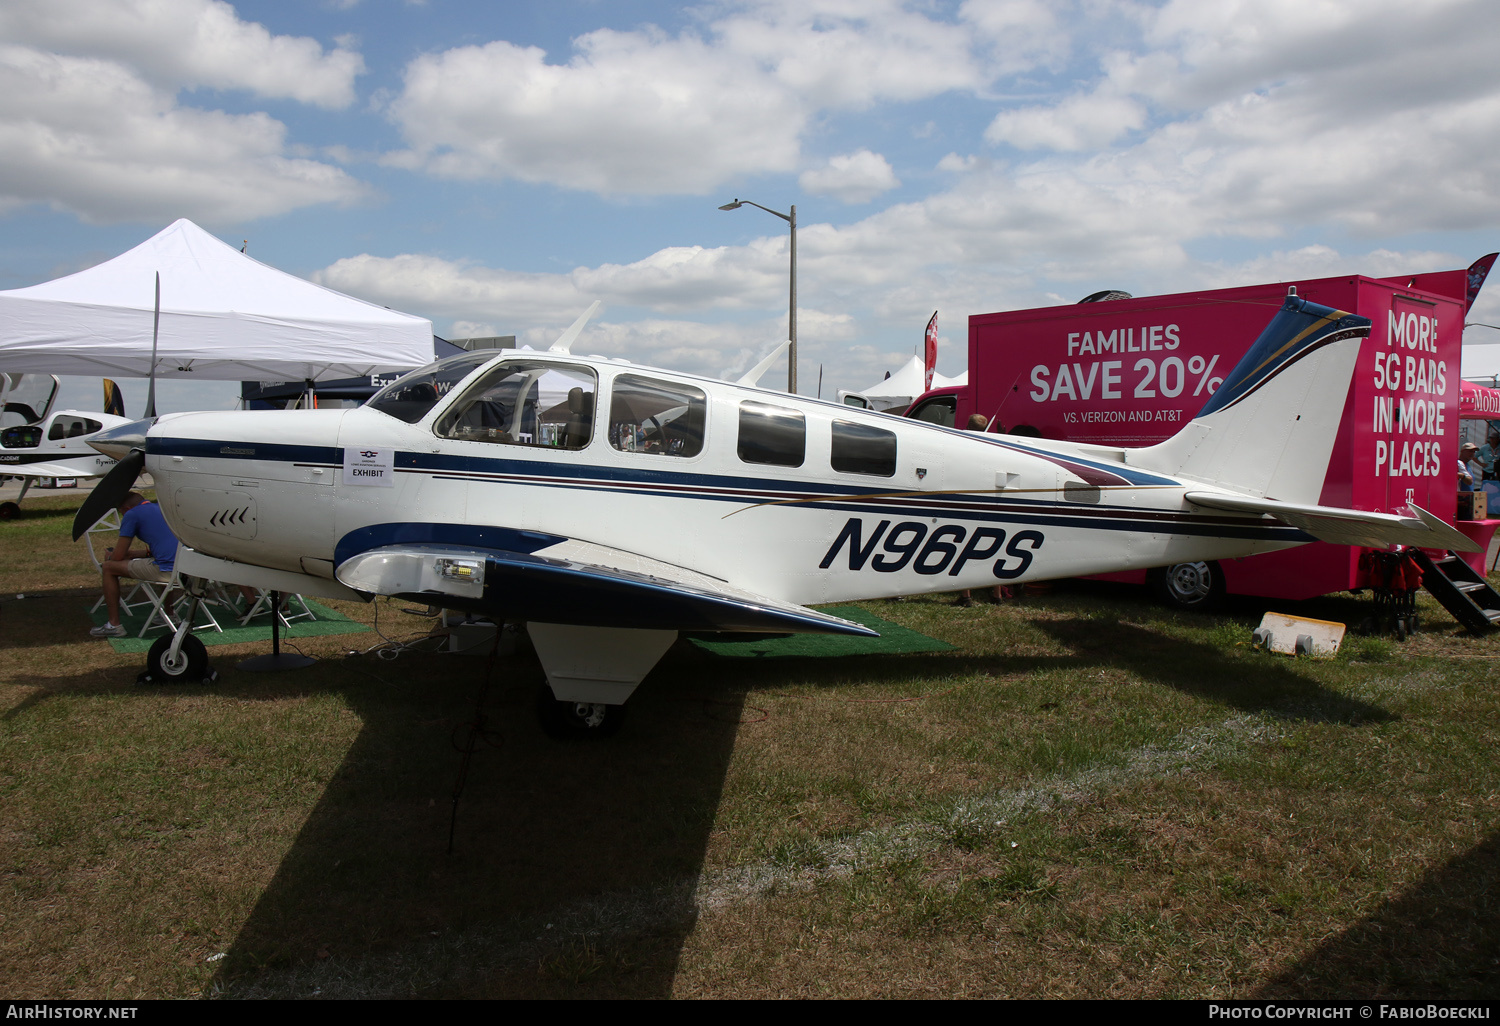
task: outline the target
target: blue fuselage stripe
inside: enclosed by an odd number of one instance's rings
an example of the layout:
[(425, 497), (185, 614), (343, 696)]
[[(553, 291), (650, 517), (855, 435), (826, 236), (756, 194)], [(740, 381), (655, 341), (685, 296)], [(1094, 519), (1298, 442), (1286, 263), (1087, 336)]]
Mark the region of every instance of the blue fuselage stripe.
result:
[[(953, 520), (1044, 525), (1099, 530), (1243, 538), (1293, 542), (1314, 540), (1302, 531), (1282, 525), (1261, 524), (1236, 517), (1184, 513), (1165, 509), (1145, 510), (1101, 504), (1090, 505), (963, 492), (945, 500), (904, 493), (899, 499), (871, 493), (886, 483), (874, 479), (863, 487), (818, 482), (578, 465), (556, 462), (409, 452), (397, 452), (394, 466), (401, 472), (474, 482), (724, 502), (748, 507), (778, 503), (888, 518), (937, 517)], [(171, 438), (148, 439), (148, 455), (329, 465), (343, 465), (343, 448), (309, 445)], [(1143, 483), (1182, 487), (1170, 479), (1135, 473)]]

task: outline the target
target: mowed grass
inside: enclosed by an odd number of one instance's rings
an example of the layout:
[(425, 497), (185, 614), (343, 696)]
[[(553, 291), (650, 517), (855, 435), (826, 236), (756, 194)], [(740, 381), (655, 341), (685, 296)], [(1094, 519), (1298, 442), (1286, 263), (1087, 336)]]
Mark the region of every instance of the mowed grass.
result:
[[(1472, 638), (1424, 597), (1422, 631), (1408, 644), (1350, 636), (1337, 660), (1293, 660), (1251, 651), (1248, 633), (1265, 608), (1357, 624), (1370, 602), (1344, 595), (1306, 604), (1241, 601), (1216, 617), (1171, 614), (1126, 587), (1070, 581), (1012, 603), (958, 609), (947, 595), (865, 605), (879, 616), (958, 646), (950, 652), (836, 659), (727, 659), (679, 642), (638, 691), (621, 734), (605, 743), (559, 744), (539, 731), (531, 707), (542, 671), (527, 651), (500, 659), (485, 691), (486, 658), (441, 654), (428, 622), (399, 612), (406, 603), (338, 604), (339, 610), (411, 645), (393, 659), (345, 652), (379, 643), (376, 634), (300, 640), (317, 665), (285, 674), (243, 674), (234, 663), (266, 645), (210, 649), (219, 681), (184, 687), (136, 686), (141, 660), (86, 637), (97, 582), (86, 556), (66, 539), (75, 495), (38, 498), (0, 532), (0, 990), (10, 997), (351, 996), (526, 996), (1493, 997), (1500, 993), (1500, 778), (1495, 679), (1500, 637)], [(476, 739), (453, 816), (465, 742)]]

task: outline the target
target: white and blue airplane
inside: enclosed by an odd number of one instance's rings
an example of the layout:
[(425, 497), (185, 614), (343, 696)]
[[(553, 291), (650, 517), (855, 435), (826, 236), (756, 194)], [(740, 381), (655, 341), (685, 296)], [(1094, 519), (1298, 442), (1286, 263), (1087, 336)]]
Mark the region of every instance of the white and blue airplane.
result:
[[(116, 460), (96, 450), (89, 444), (96, 434), (131, 423), (128, 417), (109, 413), (53, 409), (61, 383), (56, 375), (5, 374), (0, 382), (0, 415), (10, 421), (0, 425), (0, 475), (19, 477), (23, 482), (17, 499), (0, 502), (0, 520), (8, 520), (20, 515), (20, 502), (34, 484), (51, 479), (87, 478), (106, 475), (116, 464)], [(106, 405), (118, 403), (119, 389), (107, 378), (104, 383)]]
[[(1163, 444), (1128, 450), (961, 431), (753, 387), (774, 356), (735, 383), (570, 353), (588, 313), (549, 350), (463, 353), (410, 373), (353, 410), (181, 413), (117, 429), (94, 444), (122, 461), (75, 521), (75, 535), (123, 494), (143, 466), (151, 472), (165, 517), (183, 543), (176, 565), (187, 575), (290, 592), (355, 599), (394, 596), (526, 624), (553, 695), (552, 715), (580, 731), (608, 732), (628, 697), (682, 631), (875, 633), (810, 606), (1245, 556), (1322, 539), (1341, 544), (1471, 550), (1469, 539), (1419, 507), (1404, 516), (1317, 506), (1343, 403), (1369, 320), (1292, 296), (1196, 418)], [(151, 671), (168, 678), (203, 668), (203, 647), (183, 632), (160, 650)]]

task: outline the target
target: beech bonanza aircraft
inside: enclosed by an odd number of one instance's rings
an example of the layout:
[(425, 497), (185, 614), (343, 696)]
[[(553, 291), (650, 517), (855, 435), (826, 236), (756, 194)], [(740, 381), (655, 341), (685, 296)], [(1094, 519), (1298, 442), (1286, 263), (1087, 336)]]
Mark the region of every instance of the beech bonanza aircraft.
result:
[[(394, 596), (526, 623), (554, 697), (543, 708), (582, 732), (608, 732), (633, 690), (682, 631), (875, 633), (807, 606), (1245, 556), (1321, 539), (1351, 545), (1473, 549), (1464, 535), (1419, 507), (1402, 516), (1317, 506), (1343, 402), (1370, 321), (1292, 296), (1196, 418), (1165, 443), (1135, 450), (960, 431), (752, 387), (775, 354), (736, 383), (569, 354), (587, 313), (548, 351), (468, 352), (401, 377), (360, 408), (340, 411), (183, 413), (120, 428), (94, 444), (122, 459), (75, 521), (75, 535), (122, 495), (143, 465), (152, 473), (166, 518), (185, 545), (176, 562), (183, 573), (208, 579), (347, 599)], [(152, 671), (167, 677), (201, 671), (207, 657), (197, 640), (183, 633), (158, 643)]]
[[(61, 384), (55, 375), (7, 374), (0, 383), (0, 411), (21, 421), (0, 427), (0, 475), (15, 476), (24, 480), (17, 500), (0, 502), (0, 520), (12, 519), (20, 513), (19, 503), (33, 484), (42, 479), (104, 476), (116, 465), (116, 460), (97, 451), (88, 444), (96, 433), (130, 423), (125, 416), (70, 410), (52, 411)], [(104, 384), (106, 403), (118, 402), (118, 388), (106, 379)]]

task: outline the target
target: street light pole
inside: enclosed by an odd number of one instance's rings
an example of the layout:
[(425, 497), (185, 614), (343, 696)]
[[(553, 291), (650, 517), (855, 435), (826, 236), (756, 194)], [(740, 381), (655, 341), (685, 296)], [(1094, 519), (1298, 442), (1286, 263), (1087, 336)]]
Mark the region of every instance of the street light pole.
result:
[(751, 201), (741, 200), (736, 198), (733, 202), (720, 206), (720, 210), (733, 210), (747, 204), (772, 214), (788, 222), (790, 227), (790, 285), (788, 338), (789, 344), (788, 392), (794, 395), (797, 391), (797, 339), (796, 316), (797, 303), (796, 270), (796, 205), (790, 206), (790, 214), (784, 214)]

